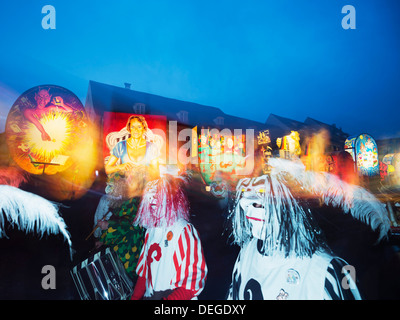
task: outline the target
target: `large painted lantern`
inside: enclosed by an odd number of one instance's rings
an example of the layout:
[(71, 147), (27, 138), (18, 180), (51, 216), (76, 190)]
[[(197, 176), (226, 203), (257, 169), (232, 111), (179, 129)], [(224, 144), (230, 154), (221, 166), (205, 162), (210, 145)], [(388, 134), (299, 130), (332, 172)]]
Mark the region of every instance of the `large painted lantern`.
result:
[(281, 138), (277, 138), (276, 143), (279, 149), (280, 158), (289, 159), (296, 159), (301, 155), (300, 136), (299, 132), (295, 131), (290, 131), (292, 132), (288, 135)]
[(386, 167), (386, 172), (385, 172), (388, 179), (389, 184), (394, 187), (400, 187), (400, 153), (390, 153), (392, 154), (388, 154), (383, 157), (382, 162)]
[(6, 123), (6, 139), (10, 154), (14, 162), (23, 170), (39, 177), (36, 179), (43, 182), (43, 188), (48, 190), (51, 197), (60, 200), (75, 198), (87, 191), (93, 181), (94, 163), (94, 147), (89, 130), (89, 125), (84, 108), (78, 97), (70, 91), (62, 87), (54, 85), (40, 85), (32, 88), (21, 94), (10, 109)]
[(371, 176), (379, 175), (379, 169), (378, 150), (377, 145), (375, 141), (370, 135), (366, 134), (362, 134), (355, 136), (349, 137), (345, 142), (345, 151), (349, 152), (352, 156), (357, 168), (357, 170), (360, 175), (372, 177)]
[(266, 130), (258, 132), (257, 139), (257, 145), (259, 152), (259, 154), (261, 169), (262, 174), (266, 174), (270, 173), (269, 159), (271, 158), (272, 154), (272, 148), (270, 147), (271, 141), (269, 134), (269, 130)]
[(6, 126), (6, 136), (8, 145), (12, 158), (21, 168), (30, 173), (51, 175), (68, 169), (73, 163), (72, 155), (71, 153), (87, 127), (87, 122), (84, 109), (79, 99), (71, 92), (64, 88), (52, 85), (45, 85), (32, 88), (21, 95), (14, 103), (8, 115)]
[(212, 194), (218, 198), (222, 198), (226, 197), (229, 190), (229, 186), (228, 181), (235, 181), (237, 172), (244, 168), (246, 165), (246, 138), (244, 134), (236, 135), (225, 135), (217, 133), (213, 133), (213, 130), (204, 130), (204, 128), (199, 136), (198, 149), (199, 166), (202, 176), (205, 182), (209, 187)]

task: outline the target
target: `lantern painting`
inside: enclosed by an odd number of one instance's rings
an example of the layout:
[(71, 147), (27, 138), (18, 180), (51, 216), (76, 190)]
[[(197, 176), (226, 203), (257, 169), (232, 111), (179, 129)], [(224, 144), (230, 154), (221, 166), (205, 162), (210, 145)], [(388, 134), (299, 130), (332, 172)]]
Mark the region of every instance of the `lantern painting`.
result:
[(300, 156), (301, 152), (300, 140), (300, 136), (299, 132), (295, 131), (290, 131), (292, 132), (288, 135), (281, 138), (277, 138), (276, 143), (279, 149), (280, 157), (286, 159), (296, 159)]
[(103, 152), (105, 164), (108, 159), (112, 150), (119, 141), (128, 139), (130, 137), (130, 133), (127, 129), (127, 120), (132, 116), (142, 117), (145, 123), (146, 129), (144, 136), (147, 143), (150, 142), (155, 144), (159, 156), (157, 161), (161, 164), (165, 164), (166, 160), (166, 147), (167, 143), (166, 139), (167, 127), (167, 120), (166, 116), (160, 115), (144, 115), (116, 112), (109, 112), (105, 111), (103, 115)]
[(268, 163), (268, 162), (272, 155), (272, 149), (270, 146), (271, 140), (269, 134), (269, 130), (259, 131), (257, 138), (257, 142), (258, 148), (260, 152), (261, 164), (261, 169), (262, 174), (266, 174), (270, 173), (270, 167)]
[(32, 88), (24, 92), (15, 102), (11, 108), (6, 121), (6, 138), (12, 159), (24, 170), (33, 174), (43, 174), (52, 175), (67, 169), (74, 164), (73, 154), (78, 144), (86, 133), (88, 124), (83, 106), (80, 101), (73, 93), (66, 89), (55, 85), (45, 85)]
[(382, 163), (386, 165), (387, 168), (386, 173), (387, 178), (390, 185), (397, 188), (400, 186), (400, 153), (392, 153), (385, 155), (382, 160)]
[(354, 137), (349, 137), (345, 142), (345, 151), (349, 152), (352, 156), (355, 162), (357, 167), (358, 173), (364, 176), (374, 176), (379, 174), (379, 169), (378, 150), (377, 145), (375, 141), (370, 135), (366, 134), (362, 134)]
[(213, 131), (203, 130), (199, 136), (198, 150), (199, 168), (206, 184), (210, 185), (215, 180), (217, 173), (225, 173), (230, 174), (232, 179), (238, 170), (245, 167), (246, 164), (245, 135), (227, 135), (213, 134)]

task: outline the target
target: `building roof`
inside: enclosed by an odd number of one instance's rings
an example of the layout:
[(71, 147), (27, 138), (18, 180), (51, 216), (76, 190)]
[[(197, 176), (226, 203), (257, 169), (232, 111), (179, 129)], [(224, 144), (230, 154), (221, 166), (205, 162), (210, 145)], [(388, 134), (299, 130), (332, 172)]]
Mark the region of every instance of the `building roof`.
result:
[[(237, 128), (252, 128), (260, 130), (266, 127), (263, 123), (232, 116), (225, 113), (217, 107), (208, 106), (190, 102), (183, 101), (152, 94), (140, 92), (129, 88), (121, 87), (90, 81), (86, 103), (86, 108), (93, 108), (94, 113), (103, 113), (104, 111), (117, 112), (136, 113), (134, 109), (134, 105), (140, 103), (146, 106), (146, 114), (163, 115), (167, 116), (167, 120), (175, 120), (191, 126), (224, 128), (228, 128), (232, 129)], [(178, 114), (182, 111), (186, 111), (187, 119), (180, 119)]]
[(335, 136), (347, 138), (350, 135), (344, 132), (343, 132), (341, 128), (337, 128), (335, 124), (330, 125), (311, 118), (309, 117), (308, 116), (304, 122), (307, 126), (314, 127), (316, 130), (320, 129), (324, 129), (328, 130), (331, 135), (331, 136)]
[(87, 98), (85, 107), (90, 117), (91, 112), (101, 116), (104, 111), (114, 112), (137, 113), (134, 106), (138, 104), (145, 105), (145, 114), (162, 115), (166, 116), (169, 121), (178, 121), (178, 123), (192, 127), (197, 126), (201, 128), (235, 129), (253, 129), (257, 131), (269, 130), (271, 139), (288, 135), (292, 131), (299, 131), (306, 135), (312, 134), (317, 132), (322, 128), (327, 129), (334, 140), (338, 140), (340, 144), (349, 136), (334, 125), (330, 125), (308, 117), (302, 122), (273, 114), (270, 114), (265, 123), (255, 121), (234, 116), (225, 113), (219, 108), (160, 96), (130, 89), (130, 86), (124, 87), (119, 87), (90, 80)]
[(282, 117), (274, 114), (270, 114), (266, 122), (267, 125), (273, 125), (279, 127), (283, 129), (292, 130), (298, 131), (305, 128), (305, 124), (296, 120), (291, 119)]

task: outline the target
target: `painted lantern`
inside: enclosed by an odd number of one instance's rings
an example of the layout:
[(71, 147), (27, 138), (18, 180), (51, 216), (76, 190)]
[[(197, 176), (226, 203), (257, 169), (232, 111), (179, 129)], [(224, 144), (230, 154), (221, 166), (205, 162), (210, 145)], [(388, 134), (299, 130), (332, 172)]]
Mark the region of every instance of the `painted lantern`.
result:
[(374, 176), (379, 174), (379, 169), (378, 150), (377, 145), (375, 141), (370, 135), (366, 134), (361, 134), (361, 135), (350, 137), (345, 141), (345, 151), (349, 152), (352, 156), (354, 161), (355, 161), (358, 173), (364, 176)]
[[(89, 123), (83, 106), (78, 97), (70, 91), (62, 87), (54, 85), (42, 85), (31, 88), (19, 96), (10, 109), (6, 123), (6, 139), (10, 155), (15, 163), (23, 170), (38, 177), (37, 182), (45, 196), (58, 200), (77, 198), (83, 195), (91, 185), (94, 179), (95, 153), (93, 140), (89, 131)], [(40, 179), (39, 175), (44, 175)]]
[(199, 135), (198, 150), (199, 165), (202, 176), (206, 184), (209, 185), (211, 193), (218, 198), (223, 198), (227, 196), (229, 187), (226, 181), (235, 181), (236, 173), (246, 166), (246, 152), (245, 148), (246, 143), (245, 135), (231, 135), (213, 134), (213, 131), (205, 130), (203, 129)]

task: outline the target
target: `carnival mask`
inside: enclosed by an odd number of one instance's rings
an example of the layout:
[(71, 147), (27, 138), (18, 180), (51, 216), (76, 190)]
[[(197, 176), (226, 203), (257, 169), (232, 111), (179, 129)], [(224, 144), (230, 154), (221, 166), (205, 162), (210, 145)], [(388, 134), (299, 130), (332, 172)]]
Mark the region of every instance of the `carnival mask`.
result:
[(254, 237), (258, 239), (264, 239), (266, 235), (265, 234), (265, 229), (264, 225), (266, 220), (266, 213), (264, 205), (265, 187), (264, 188), (265, 181), (265, 177), (263, 176), (261, 177), (242, 182), (241, 193), (242, 196), (239, 202), (240, 207), (243, 209), (245, 217), (251, 225), (251, 232)]

